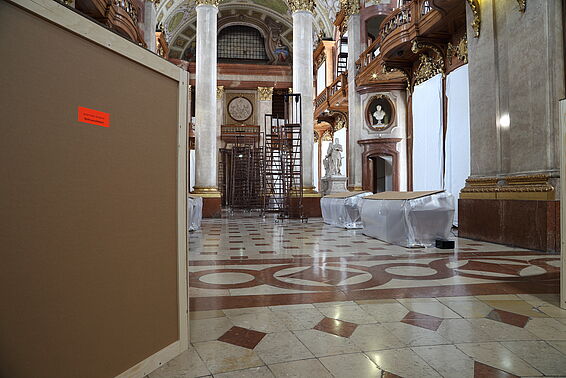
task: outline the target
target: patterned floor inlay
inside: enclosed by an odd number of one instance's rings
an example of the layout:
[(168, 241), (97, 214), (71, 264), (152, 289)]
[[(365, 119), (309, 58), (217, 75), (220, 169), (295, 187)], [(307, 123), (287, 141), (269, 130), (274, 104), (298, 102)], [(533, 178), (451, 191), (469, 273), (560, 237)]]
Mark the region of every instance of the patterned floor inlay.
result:
[(266, 336), (266, 333), (247, 329), (240, 327), (234, 326), (220, 337), (218, 340), (224, 342), (239, 346), (250, 349), (254, 349), (257, 344)]
[(428, 329), (434, 331), (438, 330), (438, 329), (442, 323), (443, 319), (433, 316), (416, 312), (410, 311), (401, 321), (401, 322), (423, 328)]
[(519, 378), (517, 375), (511, 374), (499, 369), (480, 363), (476, 361), (474, 365), (474, 378)]
[(526, 326), (530, 318), (526, 316), (506, 311), (498, 309), (493, 309), (486, 317), (486, 318), (501, 322), (507, 324), (522, 328)]
[(343, 337), (350, 337), (353, 333), (357, 327), (357, 324), (330, 318), (324, 318), (313, 328), (315, 329), (324, 332)]
[(189, 350), (150, 374), (149, 378), (196, 377), (357, 377), (503, 377), (566, 376), (566, 311), (559, 308), (560, 256), (455, 237), (455, 249), (418, 248), (408, 249), (367, 237), (359, 230), (343, 230), (323, 224), (320, 219), (309, 219), (308, 223), (263, 219), (255, 214), (236, 214), (219, 219), (204, 219), (201, 229), (189, 235), (189, 295), (191, 344)]

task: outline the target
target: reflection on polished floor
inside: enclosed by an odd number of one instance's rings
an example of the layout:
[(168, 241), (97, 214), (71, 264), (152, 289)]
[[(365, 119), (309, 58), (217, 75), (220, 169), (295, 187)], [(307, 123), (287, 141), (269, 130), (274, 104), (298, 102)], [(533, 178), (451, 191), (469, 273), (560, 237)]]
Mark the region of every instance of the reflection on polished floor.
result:
[(237, 214), (214, 220), (203, 220), (203, 230), (190, 234), (190, 314), (191, 346), (189, 350), (153, 373), (150, 377), (380, 377), (502, 377), (566, 376), (566, 311), (557, 308), (559, 284), (559, 256), (499, 245), (456, 238), (456, 250), (406, 249), (366, 237), (358, 230), (344, 230), (324, 225), (319, 218), (308, 222), (263, 220), (255, 214)]

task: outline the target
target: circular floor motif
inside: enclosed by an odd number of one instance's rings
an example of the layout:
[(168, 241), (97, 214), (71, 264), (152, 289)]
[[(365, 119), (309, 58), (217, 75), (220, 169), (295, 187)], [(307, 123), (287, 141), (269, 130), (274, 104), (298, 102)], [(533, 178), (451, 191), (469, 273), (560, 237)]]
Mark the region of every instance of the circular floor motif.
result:
[(427, 276), (432, 275), (437, 273), (437, 271), (433, 269), (427, 267), (405, 266), (400, 266), (398, 267), (389, 267), (385, 269), (386, 272), (392, 274), (406, 276), (410, 277), (419, 276)]
[(238, 284), (248, 282), (254, 280), (255, 276), (245, 273), (239, 273), (228, 272), (224, 273), (212, 273), (204, 275), (200, 277), (200, 281), (211, 284)]

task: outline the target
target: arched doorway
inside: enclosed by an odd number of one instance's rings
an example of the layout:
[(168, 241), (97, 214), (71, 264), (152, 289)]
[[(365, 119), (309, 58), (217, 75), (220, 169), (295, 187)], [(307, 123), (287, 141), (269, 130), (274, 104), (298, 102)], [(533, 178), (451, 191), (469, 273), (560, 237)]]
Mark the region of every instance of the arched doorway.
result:
[(362, 154), (362, 184), (363, 190), (371, 191), (375, 193), (385, 191), (399, 191), (398, 151), (396, 145), (403, 139), (397, 138), (378, 138), (358, 141), (359, 144), (363, 146), (364, 150)]

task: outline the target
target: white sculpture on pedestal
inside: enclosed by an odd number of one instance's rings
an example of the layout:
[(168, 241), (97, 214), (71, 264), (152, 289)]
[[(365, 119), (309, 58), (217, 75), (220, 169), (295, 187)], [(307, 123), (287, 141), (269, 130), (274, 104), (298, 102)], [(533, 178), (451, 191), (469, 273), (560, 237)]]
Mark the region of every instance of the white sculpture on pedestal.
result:
[(323, 162), (325, 170), (325, 175), (322, 179), (322, 194), (327, 195), (332, 193), (345, 192), (347, 191), (346, 183), (347, 179), (341, 172), (342, 156), (343, 149), (337, 137), (332, 144), (332, 142), (330, 143), (325, 157)]
[(337, 137), (333, 143), (331, 142), (328, 147), (327, 153), (324, 160), (325, 173), (325, 177), (329, 177), (338, 175), (339, 176), (341, 175), (342, 155), (341, 156), (343, 149)]

